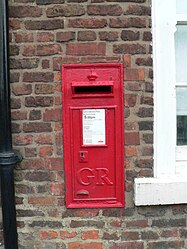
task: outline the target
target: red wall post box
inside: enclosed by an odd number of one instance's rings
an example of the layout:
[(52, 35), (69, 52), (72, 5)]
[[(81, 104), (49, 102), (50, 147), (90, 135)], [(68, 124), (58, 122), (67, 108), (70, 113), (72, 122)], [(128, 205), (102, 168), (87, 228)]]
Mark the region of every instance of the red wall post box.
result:
[(66, 204), (67, 208), (93, 208), (116, 207), (124, 207), (124, 115), (123, 92), (123, 65), (119, 63), (114, 64), (62, 65), (63, 99), (63, 122), (64, 144), (64, 158), (66, 186)]

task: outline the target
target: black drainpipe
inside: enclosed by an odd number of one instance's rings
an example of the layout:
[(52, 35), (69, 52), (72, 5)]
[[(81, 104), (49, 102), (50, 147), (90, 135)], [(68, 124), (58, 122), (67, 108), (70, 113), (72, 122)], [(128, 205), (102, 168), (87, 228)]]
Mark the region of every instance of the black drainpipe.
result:
[(21, 161), (21, 156), (15, 154), (12, 148), (11, 118), (10, 107), (10, 92), (9, 69), (9, 45), (8, 38), (9, 34), (8, 21), (8, 0), (0, 0), (0, 171), (1, 191), (2, 211), (3, 223), (4, 243), (5, 249), (18, 249), (17, 227), (16, 222), (15, 196), (14, 185), (14, 168), (15, 164)]

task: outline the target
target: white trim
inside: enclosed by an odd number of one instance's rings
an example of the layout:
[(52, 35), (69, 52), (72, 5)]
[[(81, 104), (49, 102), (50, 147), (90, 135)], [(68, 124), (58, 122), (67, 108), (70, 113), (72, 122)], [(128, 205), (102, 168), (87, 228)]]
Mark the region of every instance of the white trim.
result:
[(181, 176), (177, 177), (176, 175), (174, 176), (169, 175), (161, 178), (140, 178), (135, 179), (135, 203), (137, 206), (148, 205), (157, 205), (178, 204), (187, 203), (187, 177), (183, 177)]
[[(175, 97), (175, 51), (174, 36), (176, 20), (174, 19), (175, 15), (176, 7), (175, 0), (153, 0), (152, 10), (153, 28), (153, 55), (154, 77), (154, 176), (157, 177), (161, 176), (163, 174), (174, 174), (175, 170), (175, 153), (176, 133), (170, 131), (176, 130), (176, 116), (172, 114), (174, 109), (176, 111), (176, 104), (173, 100)], [(168, 8), (169, 5), (169, 11), (166, 11)], [(172, 110), (171, 113), (167, 110)]]
[(181, 165), (176, 168), (176, 152), (175, 154), (176, 146), (176, 106), (175, 83), (175, 47), (174, 34), (176, 30), (176, 25), (177, 21), (176, 16), (176, 0), (152, 0), (153, 38), (153, 50), (154, 84), (154, 178), (136, 178), (134, 186), (135, 197), (134, 200), (136, 205), (160, 205), (182, 203), (187, 203), (187, 176), (185, 177), (176, 173), (179, 173)]

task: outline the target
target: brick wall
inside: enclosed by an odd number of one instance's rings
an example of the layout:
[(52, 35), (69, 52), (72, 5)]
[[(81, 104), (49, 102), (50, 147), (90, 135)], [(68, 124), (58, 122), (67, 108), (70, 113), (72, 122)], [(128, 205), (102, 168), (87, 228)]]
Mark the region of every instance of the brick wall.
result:
[[(132, 249), (154, 249), (187, 248), (187, 242), (185, 238), (187, 234), (186, 223), (186, 206), (141, 207), (136, 208), (133, 203), (133, 177), (152, 176), (153, 158), (153, 98), (151, 44), (151, 9), (149, 0), (22, 0), (11, 0), (10, 5), (10, 54), (12, 123), (14, 148), (22, 153), (24, 160), (15, 170), (17, 212), (18, 228), (20, 249)], [(65, 63), (104, 63), (106, 62), (123, 62), (125, 70), (125, 165), (126, 207), (122, 209), (66, 209), (64, 196), (65, 190), (64, 178), (61, 115), (62, 111), (61, 86), (61, 65)]]

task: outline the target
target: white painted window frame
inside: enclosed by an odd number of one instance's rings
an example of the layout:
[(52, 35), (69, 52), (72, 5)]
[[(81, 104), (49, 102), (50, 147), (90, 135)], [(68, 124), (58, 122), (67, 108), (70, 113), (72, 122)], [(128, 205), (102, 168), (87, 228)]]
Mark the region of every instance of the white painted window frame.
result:
[(176, 171), (176, 109), (175, 86), (175, 46), (174, 37), (176, 21), (176, 0), (152, 0), (152, 11), (153, 51), (154, 85), (154, 177), (150, 178), (136, 178), (134, 186), (134, 197), (135, 205), (139, 206), (144, 205), (158, 205), (187, 203), (187, 174), (181, 174)]

